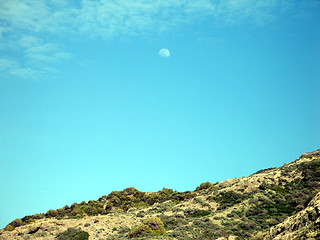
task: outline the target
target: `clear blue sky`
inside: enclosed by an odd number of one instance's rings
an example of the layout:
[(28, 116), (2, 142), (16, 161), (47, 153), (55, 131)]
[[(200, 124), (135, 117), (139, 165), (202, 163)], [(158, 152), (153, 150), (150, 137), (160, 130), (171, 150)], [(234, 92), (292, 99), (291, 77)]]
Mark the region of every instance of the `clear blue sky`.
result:
[[(215, 182), (248, 175), (260, 169), (280, 166), (299, 157), (301, 153), (318, 149), (320, 128), (320, 3), (315, 0), (272, 0), (268, 1), (248, 0), (152, 0), (88, 0), (76, 1), (54, 0), (39, 1), (25, 0), (0, 0), (0, 229), (12, 220), (85, 200), (96, 199), (112, 191), (132, 186), (143, 191), (157, 191), (165, 187), (180, 191), (193, 190), (201, 183), (207, 181)], [(163, 59), (158, 53), (161, 48), (170, 49), (171, 56)]]

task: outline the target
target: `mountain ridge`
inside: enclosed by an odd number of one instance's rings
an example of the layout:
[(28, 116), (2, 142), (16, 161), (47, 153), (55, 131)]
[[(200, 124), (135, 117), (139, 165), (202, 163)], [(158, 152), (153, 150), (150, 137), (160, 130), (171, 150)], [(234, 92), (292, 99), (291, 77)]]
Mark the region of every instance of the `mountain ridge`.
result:
[[(165, 188), (155, 193), (142, 192), (132, 187), (127, 188), (122, 191), (114, 191), (98, 199), (74, 204), (55, 210), (50, 210), (44, 214), (36, 214), (12, 221), (6, 228), (0, 231), (0, 240), (11, 239), (57, 239), (61, 233), (67, 232), (71, 228), (88, 233), (90, 239), (232, 239), (320, 239), (320, 233), (320, 149), (312, 152), (302, 154), (300, 158), (277, 168), (262, 169), (250, 176), (230, 179), (215, 184), (208, 182), (200, 184), (195, 191), (178, 192)], [(158, 229), (152, 229), (155, 225)]]

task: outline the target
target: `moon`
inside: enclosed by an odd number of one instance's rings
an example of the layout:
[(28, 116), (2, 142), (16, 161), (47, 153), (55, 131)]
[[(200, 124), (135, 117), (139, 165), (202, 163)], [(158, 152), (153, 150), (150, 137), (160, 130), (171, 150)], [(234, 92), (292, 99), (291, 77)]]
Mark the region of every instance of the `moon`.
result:
[(164, 48), (159, 51), (159, 55), (164, 58), (166, 58), (170, 57), (170, 51), (168, 49)]

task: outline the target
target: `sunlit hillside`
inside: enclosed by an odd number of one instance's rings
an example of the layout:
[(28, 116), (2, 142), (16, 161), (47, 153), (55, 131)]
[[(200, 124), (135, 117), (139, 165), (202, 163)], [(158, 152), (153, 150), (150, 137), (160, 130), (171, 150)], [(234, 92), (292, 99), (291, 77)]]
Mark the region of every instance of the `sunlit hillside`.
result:
[(151, 239), (255, 239), (320, 239), (320, 150), (309, 153), (304, 153), (300, 158), (281, 167), (261, 170), (247, 177), (231, 179), (216, 183), (205, 182), (199, 185), (195, 191), (178, 192), (165, 188), (157, 192), (142, 192), (132, 187), (127, 188), (122, 191), (114, 191), (96, 200), (85, 201), (67, 206), (54, 210), (49, 210), (45, 213), (28, 216), (12, 221), (0, 233), (0, 240), (21, 239), (89, 239)]

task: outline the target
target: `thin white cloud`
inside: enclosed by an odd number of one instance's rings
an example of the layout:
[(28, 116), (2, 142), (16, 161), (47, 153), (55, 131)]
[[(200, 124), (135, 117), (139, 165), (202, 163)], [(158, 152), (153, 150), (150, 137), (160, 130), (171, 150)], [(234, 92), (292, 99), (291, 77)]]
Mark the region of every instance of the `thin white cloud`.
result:
[(32, 61), (36, 61), (44, 63), (50, 62), (54, 62), (64, 60), (71, 58), (71, 54), (64, 52), (60, 49), (59, 45), (50, 43), (44, 43), (30, 44), (30, 42), (29, 41), (29, 46), (24, 50), (25, 56), (28, 59)]
[(46, 75), (50, 70), (51, 69), (40, 70), (34, 69), (36, 68), (26, 67), (22, 66), (19, 62), (11, 59), (4, 58), (0, 58), (0, 77), (1, 75), (8, 76), (12, 76), (21, 78), (34, 79), (40, 78), (44, 78)]
[[(84, 0), (80, 1), (54, 0), (39, 1), (35, 0), (0, 0), (0, 49), (2, 56), (8, 56), (18, 55), (20, 59), (15, 59), (19, 66), (30, 63), (29, 68), (42, 65), (43, 69), (47, 68), (52, 69), (50, 64), (69, 59), (73, 56), (64, 49), (62, 45), (54, 41), (55, 37), (62, 38), (75, 37), (88, 38), (99, 38), (106, 39), (121, 36), (150, 36), (172, 30), (180, 25), (205, 19), (213, 25), (220, 24), (244, 24), (263, 25), (274, 21), (280, 14), (293, 8), (297, 4), (289, 0), (171, 0)], [(304, 2), (315, 2), (312, 0), (300, 0)], [(50, 42), (44, 39), (51, 39)]]
[(54, 35), (68, 32), (69, 20), (64, 14), (68, 14), (66, 10), (61, 12), (62, 7), (66, 7), (62, 3), (56, 0), (41, 1), (31, 0), (21, 1), (23, 0), (2, 0), (0, 3), (0, 54), (4, 57), (0, 63), (1, 64), (0, 71), (4, 74), (21, 77), (30, 78), (42, 77), (52, 72), (53, 68), (51, 64), (71, 58), (71, 54), (63, 50), (62, 46), (56, 43), (44, 40), (48, 34)]
[(248, 0), (225, 0), (220, 3), (217, 11), (219, 17), (225, 22), (229, 24), (237, 24), (250, 23), (254, 25), (261, 25), (269, 23), (277, 18), (276, 17), (277, 9), (282, 8), (282, 3), (287, 2), (284, 0), (270, 0), (266, 1)]
[(2, 0), (0, 7), (0, 19), (9, 26), (8, 31), (16, 31), (23, 30), (35, 33), (41, 33), (46, 32), (58, 34), (67, 32), (72, 33), (80, 32), (92, 37), (93, 36), (110, 37), (119, 34), (141, 34), (149, 32), (154, 33), (159, 31), (168, 30), (177, 25), (182, 23), (186, 23), (202, 17), (211, 17), (213, 21), (236, 23), (240, 23), (245, 19), (250, 19), (253, 25), (255, 20), (259, 19), (259, 24), (264, 21), (269, 22), (274, 8), (282, 6), (290, 0), (270, 0), (266, 1), (252, 0), (225, 0), (221, 1), (205, 0), (156, 0), (152, 1), (148, 0), (137, 0), (133, 1), (129, 0), (114, 1), (108, 0), (82, 0), (78, 6), (74, 5), (67, 1), (55, 0), (42, 1), (30, 0)]
[(16, 62), (12, 60), (4, 58), (0, 58), (0, 70), (3, 71), (7, 71), (15, 67), (16, 66)]
[(41, 44), (41, 39), (38, 38), (34, 36), (27, 35), (23, 35), (19, 40), (18, 43), (20, 47), (27, 48), (35, 46)]
[(50, 10), (44, 1), (32, 1), (10, 0), (3, 0), (1, 3), (0, 13), (1, 19), (5, 21), (12, 30), (18, 29), (22, 29), (31, 31), (36, 32), (44, 31), (48, 26), (48, 16), (50, 16)]
[[(7, 47), (2, 49), (4, 54), (1, 55), (5, 57), (1, 59), (0, 64), (0, 72), (13, 76), (27, 78), (35, 78), (39, 77), (44, 78), (48, 78), (49, 73), (51, 74), (55, 72), (54, 68), (54, 64), (61, 63), (72, 58), (72, 54), (65, 51), (63, 45), (54, 43), (50, 43), (35, 35), (30, 34), (30, 35), (15, 36), (11, 38), (5, 40), (8, 41), (3, 43)], [(13, 39), (15, 41), (9, 41)]]
[(15, 67), (17, 68), (13, 68), (9, 71), (10, 75), (20, 77), (18, 78), (35, 79), (41, 78), (45, 76), (45, 72), (37, 70), (33, 68), (25, 67)]
[(122, 1), (109, 1), (105, 0), (95, 1), (84, 0), (82, 4), (81, 8), (74, 11), (76, 18), (75, 22), (80, 25), (79, 32), (90, 35), (99, 36), (105, 38), (121, 35), (138, 35), (153, 34), (169, 30), (182, 23), (186, 23), (196, 19), (197, 18), (206, 16), (212, 14), (215, 9), (215, 5), (208, 0), (200, 0), (196, 1), (186, 0), (181, 1), (173, 0), (161, 1), (163, 0), (147, 1), (143, 0), (137, 1), (130, 1), (126, 0)]

